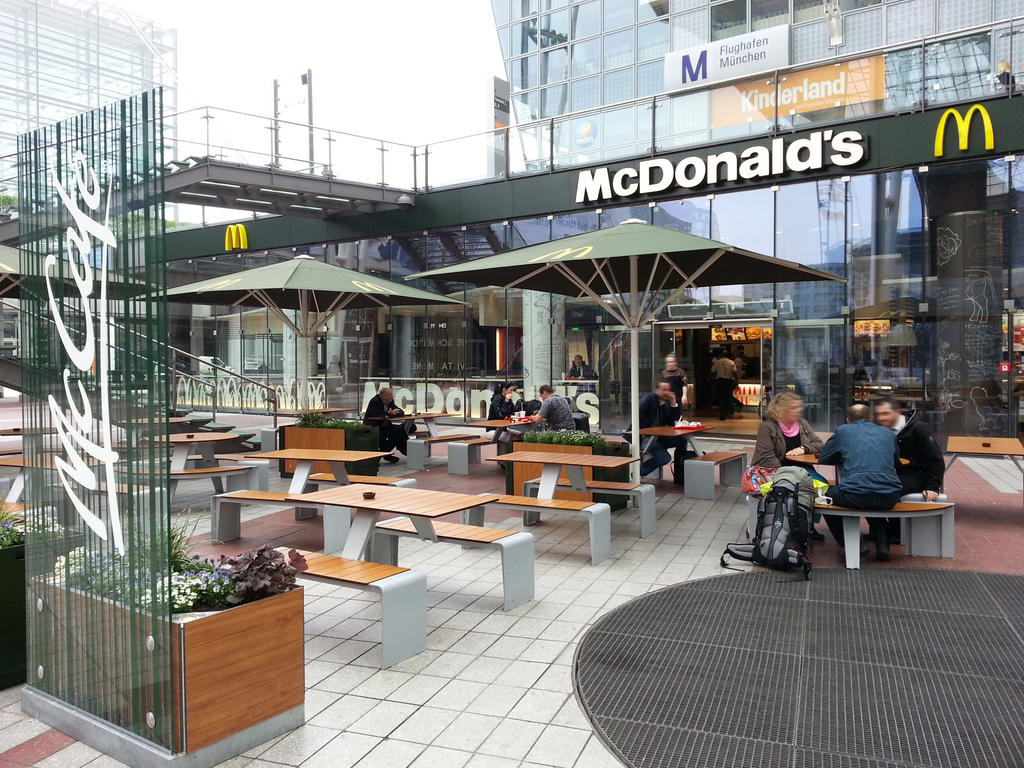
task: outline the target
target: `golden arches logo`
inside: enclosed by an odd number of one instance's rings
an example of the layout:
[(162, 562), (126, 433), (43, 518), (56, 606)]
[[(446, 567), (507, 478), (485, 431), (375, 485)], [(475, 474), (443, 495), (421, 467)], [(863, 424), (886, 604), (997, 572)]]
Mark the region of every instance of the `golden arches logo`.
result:
[(391, 288), (387, 287), (369, 281), (353, 280), (353, 286), (361, 290), (369, 292), (385, 293), (386, 294), (397, 295), (397, 291)]
[(244, 250), (248, 249), (247, 231), (245, 225), (241, 224), (232, 224), (227, 227), (225, 233), (224, 247), (225, 251), (238, 250)]
[(966, 115), (962, 115), (956, 108), (949, 108), (944, 112), (939, 121), (936, 130), (934, 148), (935, 157), (943, 157), (947, 121), (950, 117), (954, 117), (958, 135), (958, 145), (961, 152), (968, 150), (971, 123), (976, 113), (980, 115), (983, 123), (984, 132), (985, 150), (994, 150), (994, 132), (990, 116), (986, 108), (976, 103), (967, 110)]
[(574, 248), (566, 248), (540, 255), (529, 260), (528, 263), (538, 263), (544, 261), (559, 261), (569, 259), (579, 259), (588, 255), (595, 248), (592, 246), (583, 246)]

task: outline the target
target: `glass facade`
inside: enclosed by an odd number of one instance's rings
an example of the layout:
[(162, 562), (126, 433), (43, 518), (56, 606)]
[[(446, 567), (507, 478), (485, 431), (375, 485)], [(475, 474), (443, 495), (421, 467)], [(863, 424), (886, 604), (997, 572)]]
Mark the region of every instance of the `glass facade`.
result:
[[(667, 307), (641, 340), (641, 389), (651, 387), (662, 355), (675, 350), (689, 370), (699, 409), (712, 403), (703, 356), (688, 352), (685, 329), (768, 328), (741, 347), (750, 358), (746, 377), (766, 395), (787, 388), (803, 394), (814, 427), (830, 431), (841, 423), (850, 400), (890, 394), (921, 411), (936, 434), (1010, 435), (1024, 421), (1021, 400), (1024, 377), (1024, 245), (1017, 196), (1024, 185), (1020, 163), (1000, 159), (831, 179), (558, 215), (311, 249), (317, 258), (393, 279), (453, 262), (611, 226), (632, 218), (717, 239), (844, 277), (848, 283), (749, 285), (739, 273), (735, 285), (692, 290)], [(505, 379), (524, 384), (527, 398), (543, 383), (554, 382), (602, 432), (621, 433), (629, 416), (628, 334), (593, 302), (545, 294), (453, 284), (422, 285), (466, 301), (467, 307), (348, 312), (328, 326), (316, 352), (327, 404), (359, 411), (376, 388), (390, 382), (404, 407), (484, 418), (490, 391)], [(249, 368), (271, 385), (286, 378), (287, 356), (295, 354), (286, 331), (262, 310), (214, 309), (209, 316), (172, 324), (172, 344)], [(174, 282), (186, 282), (295, 255), (290, 251), (171, 264)], [(576, 354), (593, 370), (592, 380), (576, 381), (566, 376)]]

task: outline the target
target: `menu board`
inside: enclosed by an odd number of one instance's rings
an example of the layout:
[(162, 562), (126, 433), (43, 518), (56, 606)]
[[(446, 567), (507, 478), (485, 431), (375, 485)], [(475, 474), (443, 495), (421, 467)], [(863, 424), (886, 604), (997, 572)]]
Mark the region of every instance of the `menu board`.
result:
[(873, 338), (887, 335), (890, 331), (892, 322), (888, 319), (874, 319), (870, 320), (854, 320), (854, 338)]
[(746, 327), (745, 330), (746, 340), (751, 341), (755, 341), (761, 339), (761, 333), (762, 329), (759, 327)]
[(730, 328), (726, 329), (727, 338), (731, 341), (746, 341), (746, 329), (742, 327), (738, 328)]
[(711, 341), (716, 342), (723, 342), (728, 340), (725, 329), (720, 327), (713, 327), (710, 329), (711, 333)]

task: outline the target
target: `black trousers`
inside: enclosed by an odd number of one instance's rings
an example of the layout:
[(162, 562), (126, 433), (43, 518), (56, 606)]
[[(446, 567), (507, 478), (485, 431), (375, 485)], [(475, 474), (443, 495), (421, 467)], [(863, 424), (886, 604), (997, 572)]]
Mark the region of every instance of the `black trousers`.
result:
[(404, 425), (395, 425), (385, 422), (380, 428), (380, 450), (385, 451), (390, 451), (395, 448), (404, 455), (407, 453), (407, 447), (408, 435)]
[[(839, 486), (829, 486), (826, 494), (836, 506), (846, 507), (856, 509), (879, 510), (891, 509), (899, 500), (900, 493), (890, 494), (863, 494), (846, 492)], [(843, 517), (826, 513), (824, 517), (827, 525), (835, 540), (841, 547), (845, 546), (843, 527)], [(886, 518), (874, 518), (868, 518), (869, 529), (873, 538), (884, 532), (887, 536), (891, 521)], [(858, 541), (855, 545), (860, 546)]]
[(735, 383), (734, 379), (726, 379), (721, 378), (713, 380), (721, 419), (726, 419), (732, 414), (733, 394)]

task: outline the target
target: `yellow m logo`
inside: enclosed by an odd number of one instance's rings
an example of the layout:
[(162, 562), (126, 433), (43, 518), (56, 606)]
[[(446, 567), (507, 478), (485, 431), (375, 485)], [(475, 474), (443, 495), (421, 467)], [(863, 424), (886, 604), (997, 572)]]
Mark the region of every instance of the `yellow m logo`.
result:
[(574, 248), (565, 248), (538, 256), (530, 259), (528, 263), (536, 263), (544, 261), (557, 261), (569, 258), (574, 259), (579, 259), (585, 257), (593, 250), (593, 246), (585, 246)]
[(934, 151), (935, 157), (942, 157), (944, 153), (944, 145), (947, 120), (952, 116), (955, 120), (957, 129), (959, 150), (964, 151), (968, 150), (971, 123), (976, 113), (980, 114), (983, 122), (985, 145), (986, 150), (994, 150), (994, 134), (991, 120), (986, 108), (977, 103), (969, 108), (965, 116), (962, 116), (958, 110), (954, 108), (947, 109), (940, 118), (936, 129)]
[(383, 286), (373, 282), (357, 280), (358, 281), (353, 281), (353, 286), (364, 291), (374, 293), (380, 293), (396, 295), (397, 291), (393, 289)]
[(245, 225), (241, 224), (233, 224), (226, 227), (224, 246), (225, 251), (238, 250), (244, 250), (248, 249), (247, 233)]

